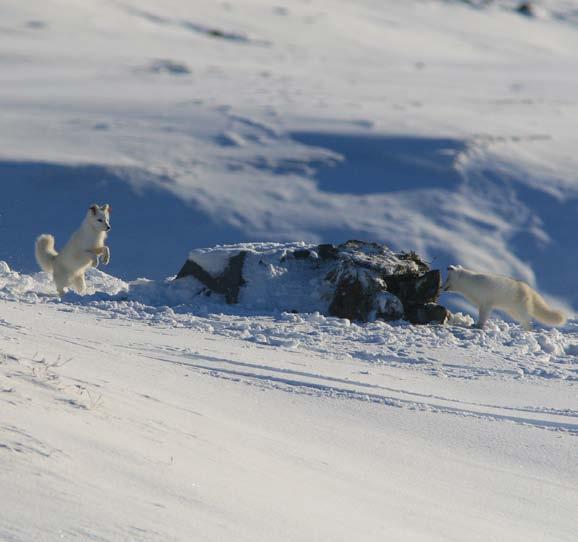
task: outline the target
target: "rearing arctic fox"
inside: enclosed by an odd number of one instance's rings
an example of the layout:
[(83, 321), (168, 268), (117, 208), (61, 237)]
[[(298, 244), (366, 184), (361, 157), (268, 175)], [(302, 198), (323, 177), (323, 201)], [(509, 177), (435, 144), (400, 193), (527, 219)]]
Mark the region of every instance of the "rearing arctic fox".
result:
[(562, 312), (551, 309), (540, 295), (524, 282), (499, 275), (475, 272), (458, 266), (450, 266), (448, 269), (447, 278), (442, 290), (461, 293), (467, 299), (478, 307), (479, 313), (477, 327), (483, 328), (493, 308), (502, 309), (513, 318), (519, 321), (525, 330), (531, 329), (531, 319), (550, 325), (563, 325), (566, 321), (566, 317)]
[(71, 287), (81, 295), (86, 291), (85, 272), (91, 266), (97, 267), (100, 255), (104, 264), (108, 264), (110, 260), (110, 249), (104, 244), (108, 232), (111, 228), (109, 223), (111, 208), (108, 204), (101, 206), (95, 204), (90, 207), (82, 224), (59, 253), (55, 249), (55, 241), (53, 235), (45, 234), (38, 237), (35, 247), (36, 260), (43, 271), (51, 273), (59, 295), (62, 296), (68, 287)]

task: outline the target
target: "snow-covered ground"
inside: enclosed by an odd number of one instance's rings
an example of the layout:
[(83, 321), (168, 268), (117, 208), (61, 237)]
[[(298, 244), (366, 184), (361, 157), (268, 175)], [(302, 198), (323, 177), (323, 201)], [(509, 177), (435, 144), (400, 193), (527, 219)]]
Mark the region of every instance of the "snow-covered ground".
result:
[(182, 303), (185, 294), (169, 284), (136, 283), (126, 292), (118, 281), (93, 271), (89, 282), (101, 292), (84, 298), (70, 294), (62, 303), (47, 293), (51, 286), (44, 275), (24, 276), (5, 270), (0, 274), (0, 413), (1, 494), (0, 539), (10, 541), (45, 540), (413, 540), (574, 540), (578, 508), (576, 445), (578, 433), (578, 321), (563, 330), (524, 332), (517, 326), (495, 321), (487, 331), (472, 330), (467, 319), (452, 326), (415, 326), (377, 322), (366, 326), (317, 314), (253, 313), (220, 305), (217, 301)]
[[(442, 269), (451, 262), (524, 278), (570, 314), (578, 309), (578, 134), (578, 9), (572, 0), (541, 0), (534, 18), (515, 13), (516, 1), (404, 0), (162, 0), (15, 0), (0, 3), (0, 528), (1, 541), (242, 540), (575, 541), (578, 530), (578, 321), (572, 318), (564, 328), (525, 330), (496, 316), (484, 331), (473, 329), (471, 316), (456, 316), (450, 325), (418, 327), (403, 323), (358, 324), (313, 313), (286, 313), (255, 305), (226, 306), (217, 298), (198, 297), (190, 279), (174, 284), (164, 279), (176, 273), (192, 248), (247, 241), (341, 242), (349, 238), (383, 241), (400, 250), (415, 250)], [(47, 276), (37, 272), (32, 246), (38, 233), (53, 232), (60, 247), (93, 202), (112, 204), (111, 263), (105, 273), (90, 271), (88, 296), (69, 294), (59, 301)], [(455, 296), (443, 295), (442, 303), (459, 303)]]

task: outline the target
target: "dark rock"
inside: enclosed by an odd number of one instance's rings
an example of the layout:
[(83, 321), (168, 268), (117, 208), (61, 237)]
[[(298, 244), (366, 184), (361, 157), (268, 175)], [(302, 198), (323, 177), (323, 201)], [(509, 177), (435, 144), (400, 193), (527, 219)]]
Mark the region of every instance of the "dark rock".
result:
[(433, 270), (416, 277), (410, 274), (389, 275), (384, 277), (385, 282), (387, 285), (387, 290), (397, 296), (402, 302), (405, 308), (418, 305), (423, 305), (437, 299), (441, 285), (441, 275), (439, 270)]
[(310, 250), (304, 249), (302, 250), (295, 250), (293, 253), (293, 257), (296, 259), (305, 259), (309, 258), (312, 254)]
[(526, 16), (531, 17), (535, 16), (535, 10), (533, 4), (530, 2), (521, 2), (515, 9), (516, 12), (522, 15)]
[[(329, 307), (329, 315), (336, 316), (342, 318), (346, 318), (353, 321), (367, 321), (371, 319), (372, 312), (375, 311), (375, 316), (378, 317), (374, 301), (376, 292), (383, 290), (383, 284), (378, 283), (376, 280), (365, 277), (361, 279), (354, 273), (343, 273), (338, 278), (333, 271), (327, 277), (329, 281), (335, 283), (335, 288), (333, 297)], [(397, 311), (388, 311), (392, 313), (387, 319), (393, 320), (402, 318), (404, 314), (401, 305)]]
[(404, 318), (415, 323), (428, 323), (431, 312), (422, 307), (437, 300), (441, 286), (441, 273), (437, 270), (429, 271), (429, 266), (414, 252), (393, 254), (386, 246), (376, 243), (367, 243), (359, 241), (349, 241), (334, 248), (336, 266), (326, 275), (326, 280), (335, 286), (334, 295), (329, 308), (329, 314), (336, 316), (361, 321), (367, 321), (377, 318), (385, 320), (395, 320)]
[(318, 247), (318, 254), (321, 259), (326, 260), (333, 260), (337, 259), (338, 251), (335, 245), (329, 244), (320, 244)]
[(425, 303), (427, 304), (408, 306), (405, 310), (405, 319), (414, 324), (425, 324), (432, 323), (445, 324), (451, 315), (450, 311), (441, 305), (434, 303)]
[(188, 259), (175, 278), (178, 279), (188, 276), (193, 276), (211, 291), (216, 293), (223, 294), (228, 304), (236, 304), (238, 301), (239, 290), (245, 283), (242, 275), (243, 265), (247, 252), (242, 251), (238, 254), (231, 257), (223, 273), (215, 277), (210, 274), (198, 264), (192, 260)]

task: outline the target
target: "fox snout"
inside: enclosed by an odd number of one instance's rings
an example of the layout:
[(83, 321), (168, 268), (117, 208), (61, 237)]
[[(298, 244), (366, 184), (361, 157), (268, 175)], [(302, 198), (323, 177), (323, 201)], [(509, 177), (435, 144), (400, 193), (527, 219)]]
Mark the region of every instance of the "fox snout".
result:
[(444, 291), (448, 291), (450, 287), (450, 283), (449, 274), (446, 278), (446, 279), (441, 287), (441, 290)]
[(450, 278), (453, 272), (457, 271), (462, 268), (459, 266), (450, 265), (447, 269), (447, 274), (446, 279), (444, 283), (441, 287), (442, 291), (451, 291), (451, 283)]

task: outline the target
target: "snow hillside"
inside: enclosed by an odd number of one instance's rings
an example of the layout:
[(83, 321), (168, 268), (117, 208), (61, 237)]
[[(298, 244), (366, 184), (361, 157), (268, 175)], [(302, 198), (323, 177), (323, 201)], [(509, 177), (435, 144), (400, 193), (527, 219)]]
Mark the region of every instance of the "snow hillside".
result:
[[(0, 4), (0, 542), (107, 541), (352, 541), (575, 541), (578, 530), (578, 321), (573, 314), (578, 308), (578, 165), (576, 124), (578, 69), (578, 12), (572, 0), (536, 0), (532, 17), (518, 13), (516, 0), (227, 0), (20, 0)], [(457, 314), (445, 326), (414, 326), (401, 322), (360, 324), (323, 315), (319, 285), (261, 288), (257, 268), (238, 305), (226, 305), (219, 296), (203, 296), (193, 278), (171, 281), (191, 250), (200, 258), (206, 247), (240, 242), (341, 242), (351, 238), (386, 242), (395, 250), (414, 250), (440, 269), (452, 262), (525, 279), (572, 315), (565, 327), (525, 330), (495, 314), (485, 330), (476, 330), (471, 315)], [(32, 254), (35, 237), (52, 232), (61, 248), (92, 202), (112, 204), (111, 265), (88, 273), (88, 295), (67, 294), (58, 300), (49, 275), (39, 273)], [(288, 298), (305, 310), (297, 314), (281, 310)], [(461, 303), (458, 297), (443, 293), (441, 304)]]
[[(113, 259), (111, 273), (130, 280), (136, 272), (157, 279), (173, 274), (185, 249), (225, 242), (276, 240), (341, 241), (350, 238), (384, 241), (396, 249), (415, 250), (443, 268), (449, 262), (499, 272), (527, 280), (569, 307), (578, 308), (576, 232), (578, 200), (575, 117), (577, 76), (578, 22), (573, 1), (555, 0), (536, 1), (536, 18), (517, 14), (515, 2), (416, 0), (401, 2), (322, 0), (289, 3), (254, 0), (221, 2), (172, 0), (106, 1), (25, 0), (0, 6), (2, 43), (0, 99), (3, 115), (0, 131), (0, 168), (5, 200), (0, 213), (0, 258), (28, 273), (36, 269), (28, 246), (40, 231), (54, 231), (60, 244), (77, 224), (88, 201), (112, 201), (115, 215), (111, 247), (127, 256)], [(137, 240), (145, 234), (157, 257), (143, 253)]]

